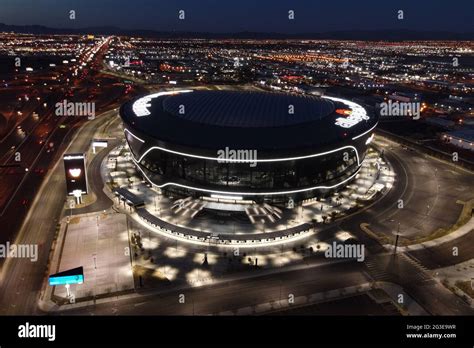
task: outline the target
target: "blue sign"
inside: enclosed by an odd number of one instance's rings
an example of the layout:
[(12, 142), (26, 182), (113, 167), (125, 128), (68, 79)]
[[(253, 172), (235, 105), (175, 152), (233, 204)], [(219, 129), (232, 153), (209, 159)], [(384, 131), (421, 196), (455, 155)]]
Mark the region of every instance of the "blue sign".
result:
[(52, 285), (57, 285), (76, 284), (82, 284), (84, 280), (84, 279), (82, 275), (78, 275), (74, 276), (54, 277), (49, 277), (49, 285), (54, 286)]
[(84, 282), (83, 267), (80, 267), (62, 272), (55, 274), (49, 276), (49, 285), (53, 286), (56, 285), (82, 284)]

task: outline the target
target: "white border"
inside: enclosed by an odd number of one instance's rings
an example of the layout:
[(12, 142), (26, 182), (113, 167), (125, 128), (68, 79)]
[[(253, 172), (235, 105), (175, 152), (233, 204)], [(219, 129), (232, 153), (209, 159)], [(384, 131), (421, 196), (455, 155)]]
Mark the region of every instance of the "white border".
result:
[(151, 115), (151, 113), (148, 109), (152, 105), (148, 103), (150, 103), (152, 99), (162, 96), (167, 95), (172, 95), (176, 94), (193, 92), (193, 90), (179, 90), (175, 91), (166, 91), (150, 94), (140, 98), (133, 102), (132, 109), (136, 117), (142, 117)]
[[(352, 145), (347, 145), (342, 147), (331, 150), (324, 152), (303, 156), (269, 159), (257, 159), (253, 161), (258, 162), (271, 162), (290, 161), (323, 156), (332, 153), (340, 151), (344, 149), (353, 149), (356, 154), (358, 166), (362, 164), (360, 160), (359, 154), (357, 148)], [(243, 161), (239, 159), (226, 159), (214, 157), (203, 156), (186, 153), (172, 150), (168, 149), (158, 146), (152, 146), (144, 152), (138, 160), (134, 159), (138, 162), (141, 162), (146, 155), (153, 150), (160, 150), (171, 153), (189, 157), (196, 158), (218, 161), (222, 161), (240, 163)], [(124, 130), (140, 141), (144, 142), (143, 140), (136, 136), (127, 129), (125, 128)]]
[(124, 128), (124, 133), (127, 132), (136, 139), (143, 143), (144, 143), (146, 142), (142, 139), (138, 137), (128, 130), (129, 129)]
[(363, 133), (356, 136), (351, 139), (353, 140), (357, 139), (359, 138), (375, 129), (378, 124), (378, 121), (373, 127)]

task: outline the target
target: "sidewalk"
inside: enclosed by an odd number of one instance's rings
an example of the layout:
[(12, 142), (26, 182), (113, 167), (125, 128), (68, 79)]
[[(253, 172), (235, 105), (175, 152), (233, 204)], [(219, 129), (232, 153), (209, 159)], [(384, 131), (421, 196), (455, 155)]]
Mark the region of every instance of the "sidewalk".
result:
[[(298, 307), (316, 304), (364, 293), (374, 289), (380, 289), (384, 290), (394, 303), (403, 308), (410, 316), (429, 315), (423, 308), (403, 291), (402, 287), (396, 284), (387, 282), (379, 282), (371, 283), (367, 282), (356, 286), (353, 286), (316, 293), (309, 295), (295, 297), (293, 303), (289, 302), (288, 298), (278, 300), (226, 311), (215, 313), (215, 315), (229, 316), (238, 315), (251, 315), (260, 314), (287, 309), (293, 307)], [(404, 304), (398, 304), (398, 298), (401, 293), (404, 298)]]
[[(408, 312), (408, 315), (418, 316), (423, 315), (421, 316), (426, 316), (431, 315), (425, 311), (415, 300), (406, 293), (402, 287), (394, 283), (381, 281), (377, 281), (375, 288), (380, 288), (386, 292), (390, 297), (394, 303), (401, 307)], [(403, 303), (398, 302), (400, 294), (403, 296)]]
[(366, 292), (374, 288), (371, 283), (365, 283), (353, 286), (321, 292), (303, 296), (294, 297), (294, 300), (291, 304), (288, 298), (259, 304), (222, 312), (216, 313), (214, 315), (228, 316), (239, 315), (252, 315), (282, 310), (289, 308), (315, 304), (349, 296)]

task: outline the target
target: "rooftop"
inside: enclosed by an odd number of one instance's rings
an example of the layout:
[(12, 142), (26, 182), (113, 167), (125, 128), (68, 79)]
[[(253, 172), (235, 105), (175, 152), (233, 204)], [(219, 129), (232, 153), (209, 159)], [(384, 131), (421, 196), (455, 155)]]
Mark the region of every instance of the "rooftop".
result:
[[(164, 111), (186, 120), (203, 124), (227, 127), (276, 127), (293, 125), (320, 120), (334, 111), (335, 107), (332, 101), (311, 96), (280, 93), (258, 93), (246, 91), (231, 92), (227, 91), (196, 91), (192, 93), (185, 93), (163, 98), (162, 106)], [(180, 105), (185, 105), (184, 113), (179, 113)], [(292, 113), (288, 112), (292, 108)]]
[(256, 149), (260, 151), (295, 150), (314, 152), (315, 148), (331, 148), (343, 141), (350, 141), (352, 137), (357, 137), (376, 125), (377, 119), (368, 115), (361, 106), (344, 99), (274, 92), (181, 90), (159, 92), (130, 101), (122, 106), (120, 114), (127, 129), (139, 137), (149, 137), (170, 148), (180, 151), (180, 147), (215, 151), (227, 147), (234, 149)]

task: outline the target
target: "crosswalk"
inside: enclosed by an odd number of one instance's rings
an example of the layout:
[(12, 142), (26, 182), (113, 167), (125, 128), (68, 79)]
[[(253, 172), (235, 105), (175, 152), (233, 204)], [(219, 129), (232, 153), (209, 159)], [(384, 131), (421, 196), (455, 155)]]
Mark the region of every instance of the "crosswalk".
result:
[(367, 257), (366, 260), (365, 264), (369, 272), (369, 274), (374, 280), (379, 281), (391, 281), (391, 278), (389, 273), (387, 273), (384, 267), (379, 261), (376, 257), (370, 256), (372, 257)]
[(371, 255), (366, 258), (365, 266), (366, 266), (369, 274), (374, 280), (379, 281), (395, 282), (396, 283), (403, 286), (404, 284), (415, 285), (426, 285), (433, 284), (436, 282), (426, 268), (416, 259), (404, 253), (399, 253), (395, 255), (391, 254), (375, 255)]

